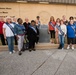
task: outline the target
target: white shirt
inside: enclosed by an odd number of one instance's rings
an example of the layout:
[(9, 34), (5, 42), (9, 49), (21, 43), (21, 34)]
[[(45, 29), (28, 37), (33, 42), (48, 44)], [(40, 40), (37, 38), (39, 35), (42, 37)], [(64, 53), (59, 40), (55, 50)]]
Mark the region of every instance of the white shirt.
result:
[[(65, 26), (64, 24), (60, 26), (62, 31), (63, 31), (66, 36), (67, 31), (66, 24)], [(60, 30), (59, 33), (61, 36)]]
[[(13, 32), (12, 31), (6, 24), (7, 23), (4, 23), (3, 28), (5, 28), (5, 32), (7, 38), (8, 37), (14, 36)], [(11, 23), (10, 25), (14, 28), (14, 24)]]

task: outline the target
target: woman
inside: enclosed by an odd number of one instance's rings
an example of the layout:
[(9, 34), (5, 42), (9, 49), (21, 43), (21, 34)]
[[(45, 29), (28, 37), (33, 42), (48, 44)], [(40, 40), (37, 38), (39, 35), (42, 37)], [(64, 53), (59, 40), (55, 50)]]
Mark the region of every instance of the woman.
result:
[[(56, 44), (59, 44), (59, 31), (55, 26), (55, 34)], [(57, 18), (56, 23), (56, 25), (60, 26), (60, 20), (61, 19)]]
[(10, 54), (12, 54), (14, 51), (15, 53), (14, 48), (14, 43), (13, 45), (14, 37), (14, 24), (10, 21), (12, 21), (11, 18), (12, 17), (7, 17), (6, 19), (6, 23), (4, 23), (3, 27), (3, 31), (4, 37), (7, 41), (8, 42), (8, 46)]
[(74, 24), (74, 20), (72, 20), (74, 19), (70, 20), (70, 22), (67, 27), (67, 36), (68, 44), (67, 49), (70, 49), (70, 44), (72, 44), (71, 48), (74, 50), (75, 39), (76, 35), (76, 25)]
[(17, 36), (18, 45), (19, 55), (23, 54), (22, 53), (21, 51), (23, 47), (24, 38), (25, 32), (25, 28), (23, 24), (22, 25), (23, 22), (21, 18), (18, 18), (17, 22), (18, 22), (17, 26), (16, 24), (14, 28), (16, 36)]
[(51, 43), (54, 43), (55, 41), (55, 30), (54, 25), (55, 27), (55, 21), (53, 16), (51, 16), (49, 24), (48, 23), (49, 27), (48, 32), (50, 33), (51, 37)]
[[(67, 30), (66, 25), (65, 25), (63, 20), (60, 21), (60, 25), (59, 36), (59, 42), (60, 46), (59, 44), (59, 49), (63, 49), (62, 50), (64, 49), (64, 44), (65, 36), (67, 32)], [(61, 32), (62, 30), (62, 34)]]
[(37, 26), (35, 25), (35, 21), (33, 20), (32, 19), (31, 24), (28, 29), (28, 35), (29, 45), (29, 49), (30, 53), (33, 49), (33, 51), (37, 50), (35, 48), (35, 43), (37, 40), (37, 34), (38, 34), (37, 30)]

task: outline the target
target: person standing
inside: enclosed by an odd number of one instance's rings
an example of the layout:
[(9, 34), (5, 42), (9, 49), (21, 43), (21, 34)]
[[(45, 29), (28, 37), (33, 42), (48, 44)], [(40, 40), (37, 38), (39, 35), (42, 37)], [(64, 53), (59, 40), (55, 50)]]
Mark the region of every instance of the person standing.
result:
[(6, 23), (3, 24), (3, 31), (4, 37), (7, 41), (8, 42), (8, 46), (10, 54), (12, 54), (14, 51), (15, 53), (14, 48), (14, 42), (13, 44), (14, 38), (14, 24), (12, 22), (11, 17), (7, 17), (6, 19)]
[(71, 48), (74, 50), (75, 39), (76, 35), (76, 25), (74, 24), (74, 20), (70, 17), (71, 18), (69, 23), (67, 27), (67, 36), (68, 44), (67, 49), (70, 49), (70, 44), (72, 44)]
[(3, 33), (3, 25), (5, 22), (4, 23), (4, 18), (2, 17), (0, 17), (0, 36), (2, 45), (6, 45)]
[(28, 35), (29, 45), (29, 49), (30, 53), (33, 49), (34, 52), (36, 50), (35, 47), (35, 43), (37, 39), (37, 31), (35, 23), (34, 19), (33, 21), (32, 19), (31, 24), (28, 29)]
[(60, 26), (60, 18), (57, 18), (56, 21), (55, 32), (55, 34), (56, 44), (59, 44), (59, 31), (56, 27), (56, 26)]
[(29, 19), (27, 18), (25, 18), (25, 22), (23, 24), (26, 29), (26, 34), (27, 36), (27, 31), (30, 24)]
[(63, 51), (64, 47), (64, 42), (67, 31), (66, 25), (65, 25), (63, 20), (60, 20), (60, 24), (59, 37), (59, 44), (60, 44), (58, 49), (62, 49)]
[(64, 16), (63, 14), (62, 19), (65, 25), (68, 25), (68, 19), (67, 21), (65, 14)]
[(48, 33), (50, 33), (51, 37), (51, 43), (54, 43), (55, 41), (55, 24), (56, 24), (53, 16), (51, 16), (48, 26), (49, 26)]
[(19, 55), (22, 55), (22, 51), (21, 51), (23, 47), (24, 38), (25, 32), (25, 28), (23, 24), (22, 25), (23, 21), (21, 18), (18, 18), (17, 22), (19, 23), (15, 25), (14, 30), (17, 38), (18, 44)]
[(35, 17), (38, 18), (36, 20), (36, 24), (38, 28), (38, 30), (41, 24), (40, 20), (40, 16)]

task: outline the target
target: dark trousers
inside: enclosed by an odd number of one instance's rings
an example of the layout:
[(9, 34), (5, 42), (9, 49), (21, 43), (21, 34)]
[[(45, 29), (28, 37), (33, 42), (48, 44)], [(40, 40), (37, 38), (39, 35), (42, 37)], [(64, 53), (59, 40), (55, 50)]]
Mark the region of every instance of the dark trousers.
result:
[(6, 45), (5, 42), (4, 35), (2, 34), (0, 34), (1, 41), (2, 45)]
[(68, 40), (68, 44), (75, 44), (75, 38), (67, 38)]
[(15, 43), (15, 45), (18, 45), (17, 39), (15, 35), (14, 37)]
[(35, 48), (35, 42), (37, 41), (33, 40), (29, 40), (29, 49), (34, 48)]

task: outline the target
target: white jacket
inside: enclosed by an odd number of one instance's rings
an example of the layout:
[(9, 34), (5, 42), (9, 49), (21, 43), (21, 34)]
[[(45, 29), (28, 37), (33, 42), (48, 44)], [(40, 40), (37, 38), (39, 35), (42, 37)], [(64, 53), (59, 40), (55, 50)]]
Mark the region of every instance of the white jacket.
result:
[[(67, 30), (66, 25), (64, 25), (64, 24), (60, 26), (62, 31), (63, 31), (65, 35), (67, 34)], [(59, 30), (59, 35), (61, 35), (60, 31)]]

